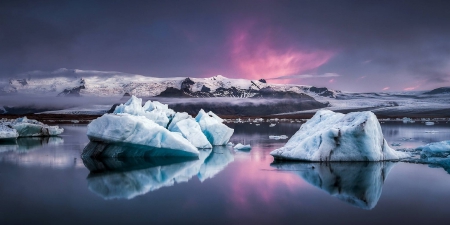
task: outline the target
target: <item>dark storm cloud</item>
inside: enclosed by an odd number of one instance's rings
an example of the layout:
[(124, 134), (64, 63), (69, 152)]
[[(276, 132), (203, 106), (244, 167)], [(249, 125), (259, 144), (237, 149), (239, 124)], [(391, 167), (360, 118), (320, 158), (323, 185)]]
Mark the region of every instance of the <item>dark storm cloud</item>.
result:
[(341, 75), (332, 80), (316, 79), (294, 79), (289, 82), (304, 83), (355, 91), (380, 90), (387, 85), (396, 90), (414, 87), (418, 89), (449, 85), (450, 61), (450, 2), (444, 1), (228, 1), (0, 1), (0, 77), (8, 77), (34, 70), (54, 70), (61, 67), (126, 72), (160, 77), (179, 76), (208, 76), (220, 74), (230, 77), (269, 78), (293, 75), (335, 73)]

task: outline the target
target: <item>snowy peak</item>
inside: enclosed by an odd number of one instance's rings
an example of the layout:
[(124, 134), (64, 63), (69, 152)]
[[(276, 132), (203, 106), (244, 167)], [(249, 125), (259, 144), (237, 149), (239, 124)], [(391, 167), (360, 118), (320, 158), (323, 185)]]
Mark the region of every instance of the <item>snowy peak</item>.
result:
[(35, 94), (53, 96), (122, 96), (126, 93), (142, 97), (152, 97), (156, 96), (169, 97), (229, 97), (244, 98), (263, 97), (263, 94), (270, 90), (278, 96), (282, 96), (283, 93), (296, 94), (305, 94), (322, 97), (335, 98), (339, 91), (330, 90), (326, 88), (320, 88), (309, 86), (285, 84), (269, 84), (263, 79), (258, 80), (234, 79), (219, 75), (207, 78), (172, 77), (166, 78), (147, 77), (142, 75), (132, 74), (110, 71), (104, 71), (69, 69), (62, 68), (51, 72), (33, 71), (19, 75), (20, 79), (14, 79), (0, 83), (6, 84), (0, 87), (0, 93), (5, 94)]

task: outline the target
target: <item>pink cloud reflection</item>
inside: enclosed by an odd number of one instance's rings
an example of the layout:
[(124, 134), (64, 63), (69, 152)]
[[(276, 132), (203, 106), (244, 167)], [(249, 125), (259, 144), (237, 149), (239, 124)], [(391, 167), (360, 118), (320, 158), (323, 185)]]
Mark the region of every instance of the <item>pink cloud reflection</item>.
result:
[(297, 192), (307, 185), (300, 177), (290, 172), (285, 172), (277, 171), (269, 165), (273, 160), (273, 158), (269, 156), (252, 156), (252, 159), (243, 161), (236, 160), (237, 165), (235, 165), (236, 171), (235, 175), (231, 184), (232, 195), (231, 199), (236, 207), (247, 210), (251, 210), (253, 199), (258, 199), (261, 203), (268, 204), (276, 202), (281, 190), (289, 191), (291, 193)]
[[(231, 53), (232, 61), (236, 68), (244, 78), (250, 79), (269, 78), (306, 72), (316, 69), (327, 62), (334, 54), (334, 52), (321, 50), (311, 51), (299, 49), (294, 47), (282, 49), (278, 49), (274, 46), (274, 42), (270, 31), (263, 38), (252, 36), (248, 31), (252, 26), (245, 26), (238, 29), (235, 29), (231, 38)], [(288, 79), (283, 82), (290, 82)]]

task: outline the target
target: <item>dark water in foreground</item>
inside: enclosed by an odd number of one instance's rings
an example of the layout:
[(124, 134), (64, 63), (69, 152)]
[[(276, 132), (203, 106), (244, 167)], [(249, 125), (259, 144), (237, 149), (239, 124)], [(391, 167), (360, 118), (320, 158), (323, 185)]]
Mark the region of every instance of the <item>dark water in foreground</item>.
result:
[[(228, 124), (236, 129), (232, 143), (242, 142), (253, 145), (252, 151), (236, 151), (228, 147), (219, 147), (202, 153), (199, 161), (178, 161), (133, 160), (104, 162), (103, 167), (90, 174), (80, 158), (80, 153), (88, 143), (85, 126), (64, 126), (66, 133), (60, 138), (40, 138), (20, 139), (18, 145), (0, 145), (0, 224), (242, 224), (433, 224), (442, 224), (450, 221), (450, 175), (441, 168), (431, 168), (425, 165), (402, 163), (337, 163), (325, 164), (303, 163), (272, 163), (273, 159), (268, 152), (284, 145), (287, 140), (269, 140), (268, 135), (292, 135), (301, 127), (299, 123), (279, 124), (272, 128), (264, 123), (259, 126), (248, 124)], [(399, 148), (412, 148), (425, 143), (450, 139), (450, 124), (427, 126), (423, 124), (382, 123), (383, 131), (389, 143), (400, 143)]]

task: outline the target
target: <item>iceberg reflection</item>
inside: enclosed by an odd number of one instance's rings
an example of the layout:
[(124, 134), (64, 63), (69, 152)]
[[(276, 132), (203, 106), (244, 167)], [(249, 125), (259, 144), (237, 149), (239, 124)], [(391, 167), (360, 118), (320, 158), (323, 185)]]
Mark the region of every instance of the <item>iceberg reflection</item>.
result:
[(382, 187), (387, 176), (394, 163), (390, 162), (343, 162), (321, 163), (303, 163), (283, 162), (281, 163), (274, 163), (271, 165), (279, 170), (292, 171), (309, 183), (321, 189), (343, 201), (360, 208), (369, 210), (375, 207), (382, 193)]
[[(212, 149), (201, 149), (198, 159), (182, 157), (139, 157), (117, 158), (100, 158), (82, 157), (83, 162), (90, 172), (87, 178), (88, 186), (89, 190), (97, 194), (106, 200), (111, 199), (131, 199), (137, 196), (166, 187), (172, 186), (177, 183), (186, 182), (196, 175), (202, 183), (206, 178), (211, 178), (224, 169), (234, 158), (229, 149), (223, 146), (217, 146)], [(109, 146), (109, 144), (106, 148), (132, 148), (132, 146), (117, 145)], [(105, 148), (103, 145), (97, 145), (97, 147)]]

